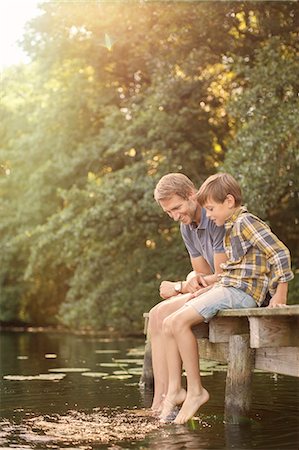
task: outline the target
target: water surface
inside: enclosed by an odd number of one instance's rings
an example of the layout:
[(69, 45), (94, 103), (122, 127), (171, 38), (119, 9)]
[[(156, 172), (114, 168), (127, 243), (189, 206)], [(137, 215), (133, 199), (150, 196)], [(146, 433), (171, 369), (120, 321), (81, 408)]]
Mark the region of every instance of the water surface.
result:
[[(254, 374), (253, 387), (253, 403), (250, 420), (241, 426), (225, 424), (223, 420), (224, 406), (225, 372), (212, 370), (208, 376), (203, 377), (203, 383), (210, 393), (210, 401), (203, 406), (196, 419), (183, 426), (171, 425), (162, 426), (147, 413), (152, 396), (139, 387), (139, 382), (142, 358), (143, 340), (133, 339), (113, 339), (57, 333), (25, 333), (1, 332), (1, 381), (0, 399), (1, 421), (0, 448), (31, 449), (83, 449), (87, 450), (108, 449), (155, 449), (159, 450), (204, 449), (299, 449), (299, 382), (297, 378), (259, 372)], [(50, 375), (55, 379), (46, 380), (33, 378), (41, 374)], [(12, 379), (16, 376), (30, 376), (34, 379)], [(88, 372), (97, 372), (99, 376), (87, 376)]]

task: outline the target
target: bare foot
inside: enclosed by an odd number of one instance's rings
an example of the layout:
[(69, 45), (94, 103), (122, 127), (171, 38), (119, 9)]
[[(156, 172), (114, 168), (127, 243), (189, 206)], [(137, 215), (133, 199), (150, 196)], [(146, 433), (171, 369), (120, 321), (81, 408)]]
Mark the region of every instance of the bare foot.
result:
[(172, 395), (167, 395), (163, 403), (163, 407), (162, 412), (160, 416), (161, 421), (163, 421), (167, 420), (167, 417), (171, 415), (172, 412), (176, 407), (184, 402), (186, 398), (186, 393), (185, 389), (181, 388), (182, 389), (178, 392)]
[(174, 421), (174, 423), (179, 424), (183, 424), (187, 422), (190, 418), (192, 418), (199, 408), (205, 403), (209, 400), (209, 394), (207, 390), (203, 388), (201, 395), (193, 396), (187, 394), (186, 398), (179, 413)]
[(160, 396), (159, 395), (157, 400), (157, 397), (155, 400), (155, 397), (151, 406), (151, 410), (153, 415), (156, 416), (160, 416), (161, 413), (163, 408), (163, 404), (166, 397), (165, 393)]

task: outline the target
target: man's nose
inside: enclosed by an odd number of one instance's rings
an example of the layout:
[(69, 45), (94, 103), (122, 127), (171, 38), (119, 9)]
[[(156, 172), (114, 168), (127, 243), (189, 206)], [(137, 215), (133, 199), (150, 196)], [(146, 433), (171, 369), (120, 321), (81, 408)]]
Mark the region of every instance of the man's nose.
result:
[(174, 221), (178, 221), (180, 217), (180, 213), (178, 212), (173, 212), (172, 215), (172, 217)]

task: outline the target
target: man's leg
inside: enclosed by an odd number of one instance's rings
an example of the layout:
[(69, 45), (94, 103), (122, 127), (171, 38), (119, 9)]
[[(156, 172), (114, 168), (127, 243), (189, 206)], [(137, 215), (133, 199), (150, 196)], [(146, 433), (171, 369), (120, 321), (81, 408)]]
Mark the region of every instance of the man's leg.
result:
[(151, 408), (155, 411), (160, 411), (162, 406), (163, 399), (167, 392), (168, 382), (168, 372), (166, 358), (166, 354), (162, 338), (162, 326), (164, 319), (184, 305), (186, 301), (190, 298), (190, 294), (183, 294), (171, 298), (171, 299), (163, 301), (151, 309), (149, 316), (149, 332), (151, 341), (152, 357), (152, 362), (154, 377), (154, 396)]
[[(165, 418), (169, 415), (176, 405), (184, 401), (182, 409), (175, 420), (175, 423), (183, 423), (193, 416), (200, 406), (208, 400), (209, 396), (208, 392), (202, 387), (199, 368), (199, 359), (197, 341), (191, 329), (193, 325), (201, 323), (204, 319), (192, 308), (183, 307), (164, 320), (163, 331), (164, 346), (167, 347), (167, 362), (169, 374), (169, 385), (167, 394), (162, 412), (161, 417)], [(181, 385), (181, 359), (183, 360), (183, 364), (187, 374), (187, 396)]]

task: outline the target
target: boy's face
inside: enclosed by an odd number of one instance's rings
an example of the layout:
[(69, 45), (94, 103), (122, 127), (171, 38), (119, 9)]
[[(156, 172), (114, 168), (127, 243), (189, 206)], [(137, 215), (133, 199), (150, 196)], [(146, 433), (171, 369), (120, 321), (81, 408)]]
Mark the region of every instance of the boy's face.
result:
[(190, 196), (187, 200), (177, 195), (174, 195), (168, 199), (160, 200), (160, 206), (162, 207), (163, 211), (167, 213), (173, 220), (178, 221), (184, 224), (190, 224), (197, 219), (197, 213), (199, 208), (200, 208), (195, 198), (194, 194), (190, 194)]
[(226, 221), (229, 217), (231, 217), (235, 209), (235, 202), (234, 198), (229, 194), (222, 204), (209, 198), (204, 206), (206, 210), (207, 216), (212, 221), (218, 226), (223, 226)]

